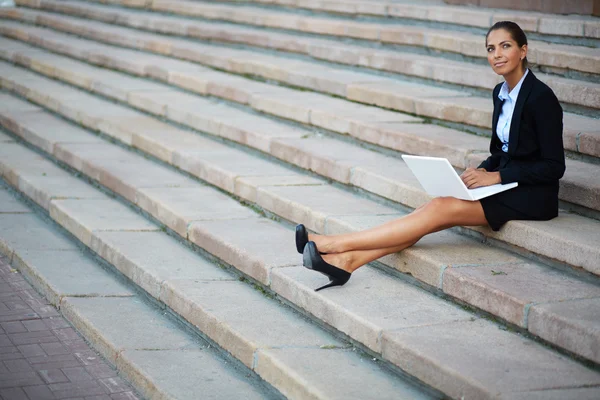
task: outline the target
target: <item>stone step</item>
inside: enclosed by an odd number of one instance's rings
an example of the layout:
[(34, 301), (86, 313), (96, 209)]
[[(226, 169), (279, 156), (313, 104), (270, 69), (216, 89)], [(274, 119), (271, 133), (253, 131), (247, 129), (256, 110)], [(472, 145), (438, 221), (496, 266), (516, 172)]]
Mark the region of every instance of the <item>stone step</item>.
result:
[[(0, 251), (25, 278), (57, 308), (109, 362), (147, 398), (178, 399), (197, 399), (198, 382), (202, 382), (203, 398), (228, 398), (279, 399), (280, 395), (261, 381), (252, 371), (237, 364), (196, 335), (191, 335), (171, 318), (165, 317), (165, 310), (149, 304), (121, 279), (107, 271), (61, 232), (44, 220), (0, 186)], [(83, 187), (95, 198), (102, 196), (100, 192), (72, 177), (35, 153), (28, 151), (22, 154), (28, 157), (19, 161), (28, 174), (46, 170), (48, 178), (52, 177), (55, 184), (61, 181), (76, 188)], [(215, 284), (211, 276), (195, 277), (205, 284)], [(72, 194), (69, 198), (84, 202), (84, 196)], [(24, 150), (19, 144), (6, 142), (7, 146)], [(111, 234), (142, 234), (130, 231), (118, 231)], [(145, 232), (146, 235), (159, 235), (159, 232)], [(48, 189), (42, 186), (37, 189), (43, 191)], [(94, 364), (93, 358), (86, 363)], [(31, 163), (28, 168), (24, 161)]]
[[(180, 58), (238, 74), (258, 75), (262, 78), (347, 98), (347, 99), (449, 121), (491, 127), (491, 102), (487, 99), (470, 96), (466, 93), (374, 76), (367, 74), (341, 70), (305, 62), (240, 50), (219, 48), (137, 31), (48, 14), (19, 11), (5, 15), (25, 21), (33, 19), (39, 23), (96, 40)], [(121, 69), (138, 75), (151, 74), (157, 69), (144, 70), (132, 65), (132, 62), (112, 64), (107, 64), (104, 55), (88, 57), (88, 53), (78, 53), (69, 46), (57, 46), (49, 39), (54, 38), (60, 42), (67, 41), (72, 44), (83, 43), (44, 29), (29, 28), (8, 23), (4, 23), (0, 28), (4, 35), (24, 40), (107, 67)], [(597, 119), (565, 112), (565, 149), (600, 158), (600, 129)], [(311, 105), (284, 98), (277, 101), (278, 105), (284, 102), (291, 103), (276, 115), (306, 122), (308, 114), (314, 117), (310, 123), (345, 134), (360, 135), (361, 127), (356, 127), (356, 121), (351, 120), (349, 115), (338, 110), (336, 118), (324, 118), (320, 110), (312, 110)], [(194, 87), (195, 91), (200, 87), (216, 95), (240, 102), (248, 102), (250, 95), (236, 90), (220, 90), (204, 81)], [(586, 90), (575, 90), (571, 89), (564, 91), (572, 97), (574, 93), (586, 93)], [(388, 123), (374, 129), (378, 131), (390, 131)], [(111, 47), (111, 56), (123, 53)], [(181, 80), (174, 78), (172, 83), (181, 85)], [(290, 108), (300, 109), (295, 112), (285, 113)], [(263, 101), (263, 111), (272, 112), (283, 109), (265, 110)], [(164, 74), (153, 78), (165, 80)], [(144, 54), (141, 59), (153, 59)], [(102, 49), (98, 43), (93, 48)], [(332, 116), (330, 110), (325, 116)], [(387, 136), (387, 132), (377, 134)]]
[[(229, 100), (236, 100), (244, 104), (255, 105), (255, 109), (268, 112), (272, 110), (281, 115), (294, 117), (301, 122), (323, 127), (329, 127), (340, 133), (349, 133), (360, 139), (397, 150), (416, 154), (445, 156), (458, 168), (475, 166), (485, 157), (489, 144), (488, 139), (428, 124), (417, 124), (418, 119), (372, 108), (364, 107), (323, 96), (299, 93), (289, 89), (279, 88), (233, 76), (200, 68), (188, 63), (157, 56), (151, 57), (140, 57), (138, 53), (116, 49), (64, 36), (58, 38), (54, 33), (27, 29), (26, 33), (29, 39), (35, 42), (43, 41), (43, 46), (54, 50), (59, 47), (71, 56), (103, 66), (128, 66), (119, 68), (146, 76), (145, 71), (154, 71), (151, 76), (168, 83), (202, 94), (211, 94)], [(58, 56), (42, 53), (29, 46), (5, 39), (0, 39), (6, 52), (0, 56), (86, 88), (90, 88), (91, 79), (99, 73), (97, 69)], [(591, 209), (600, 210), (600, 182), (594, 182), (597, 166), (568, 159), (568, 169), (562, 184), (561, 199)], [(95, 90), (122, 101), (127, 101), (127, 92), (118, 90), (114, 82), (124, 80), (123, 75), (100, 72), (106, 81), (97, 83)], [(256, 142), (253, 146), (289, 161), (289, 156), (281, 154), (288, 148), (269, 149), (268, 145)], [(282, 110), (280, 102), (293, 98), (301, 110)], [(131, 79), (128, 88), (132, 89), (143, 84)], [(101, 88), (113, 86), (109, 94)], [(348, 184), (347, 172), (345, 178), (337, 178)], [(250, 101), (253, 96), (257, 97), (258, 101)], [(167, 90), (160, 86), (155, 90)], [(132, 64), (131, 59), (136, 59), (136, 64)], [(308, 164), (299, 164), (308, 169)], [(348, 120), (344, 125), (342, 118)], [(301, 114), (303, 107), (306, 113)], [(288, 129), (280, 125), (280, 129)], [(18, 36), (13, 30), (13, 36)]]
[[(125, 287), (67, 240), (33, 214), (0, 214), (0, 248), (12, 257), (15, 266), (53, 300), (73, 325), (148, 398), (187, 399), (210, 398), (244, 398), (261, 399), (282, 397), (259, 378), (272, 384), (286, 397), (292, 399), (363, 399), (376, 392), (378, 398), (429, 399), (433, 397), (424, 390), (384, 370), (351, 346), (312, 324), (217, 265), (207, 261), (122, 204), (79, 180), (37, 154), (14, 142), (2, 148), (2, 175), (17, 187), (43, 169), (46, 179), (52, 179), (54, 185), (32, 187), (52, 199), (47, 209), (50, 217), (160, 303), (160, 307), (147, 305), (144, 297)], [(201, 331), (213, 342), (208, 343), (165, 318), (165, 304)], [(237, 204), (231, 215), (216, 217), (224, 222), (242, 218), (257, 219), (256, 213)], [(92, 198), (70, 195), (68, 188), (84, 186), (96, 195)], [(196, 185), (212, 193), (212, 200), (232, 200), (212, 189)], [(229, 355), (216, 353), (214, 343), (218, 343)], [(166, 186), (168, 182), (161, 180), (162, 189), (182, 189)], [(214, 221), (214, 217), (205, 212), (206, 220)], [(0, 209), (14, 205), (0, 203)], [(585, 371), (571, 363), (569, 367)]]
[[(383, 17), (424, 21), (432, 23), (445, 23), (462, 26), (487, 29), (497, 21), (510, 20), (517, 22), (524, 31), (544, 35), (561, 36), (577, 38), (582, 37), (593, 39), (600, 39), (600, 21), (596, 18), (590, 16), (576, 15), (561, 15), (545, 13), (520, 11), (505, 9), (475, 8), (476, 7), (447, 5), (440, 1), (430, 2), (398, 2), (382, 0), (329, 0), (325, 1), (305, 0), (220, 0), (209, 3), (258, 4), (265, 6), (276, 6), (295, 9), (304, 9), (316, 12), (339, 14), (353, 17), (370, 16)], [(104, 0), (103, 3), (112, 4), (123, 4), (123, 0)], [(139, 2), (145, 6), (147, 2)]]
[[(270, 230), (259, 224), (229, 221), (225, 224), (207, 222), (194, 231), (194, 220), (222, 215), (244, 219), (222, 200), (198, 201), (204, 191), (187, 187), (173, 194), (174, 188), (162, 189), (143, 188), (148, 172), (157, 169), (146, 160), (140, 161), (122, 151), (111, 150), (114, 157), (105, 154), (111, 146), (94, 143), (92, 149), (86, 142), (71, 144), (72, 139), (53, 133), (45, 133), (45, 127), (56, 126), (53, 132), (66, 130), (52, 117), (42, 117), (46, 113), (38, 112), (39, 126), (32, 123), (31, 113), (19, 115), (18, 108), (30, 105), (3, 95), (2, 100), (13, 116), (9, 125), (16, 134), (41, 148), (51, 149), (58, 159), (96, 179), (100, 183), (136, 204), (183, 237), (190, 240), (274, 290), (280, 295), (294, 302), (375, 351), (379, 351), (377, 330), (370, 338), (364, 336), (365, 327), (337, 326), (336, 312), (324, 310), (322, 303), (305, 304), (305, 297), (322, 277), (313, 277), (300, 288), (293, 285), (287, 276), (279, 277), (273, 267), (279, 263), (294, 265), (293, 247), (286, 255), (278, 249), (291, 247), (288, 236), (279, 228)], [(125, 143), (146, 143), (140, 146), (161, 159), (287, 219), (305, 223), (317, 232), (334, 234), (366, 228), (404, 214), (392, 208), (350, 195), (321, 182), (259, 159), (255, 159), (242, 152), (158, 122), (151, 126), (149, 117), (135, 118), (137, 130)], [(579, 280), (449, 232), (441, 232), (426, 237), (415, 246), (381, 260), (391, 268), (408, 273), (445, 293), (527, 329), (529, 314), (534, 305), (563, 301), (577, 293), (585, 298), (595, 298), (600, 292), (597, 282), (591, 286)], [(568, 316), (549, 313), (542, 318), (562, 324), (558, 330), (549, 322), (543, 326), (551, 332), (574, 330), (575, 343), (568, 342), (569, 335), (553, 336), (553, 344), (561, 346), (565, 340), (569, 350), (597, 361), (593, 343), (600, 341), (599, 335), (593, 331), (593, 319), (570, 320)], [(224, 239), (214, 234), (233, 235), (231, 228), (239, 225), (239, 237)], [(139, 165), (137, 173), (131, 174), (123, 170), (126, 165)], [(205, 210), (198, 210), (198, 203), (219, 205)], [(247, 250), (241, 251), (237, 248), (260, 250), (261, 255), (250, 256)], [(77, 137), (85, 141), (91, 137), (80, 129)], [(20, 179), (19, 190), (25, 191), (30, 187)], [(249, 239), (245, 233), (249, 230), (260, 233)], [(545, 338), (545, 330), (539, 330), (539, 336)], [(161, 138), (151, 132), (160, 130)], [(76, 102), (85, 103), (85, 95)], [(311, 274), (299, 277), (304, 281)], [(272, 240), (264, 239), (272, 234)], [(154, 150), (149, 144), (154, 141)]]
[[(99, 70), (82, 74), (69, 69), (61, 76), (72, 76), (76, 82), (90, 82), (85, 88), (124, 102), (134, 107), (201, 131), (230, 139), (255, 148), (302, 167), (310, 169), (332, 179), (359, 187), (388, 199), (416, 208), (429, 199), (401, 159), (386, 156), (327, 138), (307, 137), (308, 132), (270, 121), (265, 125), (265, 119), (222, 105), (216, 106), (213, 102), (179, 92), (175, 89), (151, 82), (145, 82), (145, 89), (140, 89), (142, 81), (112, 73), (108, 76)], [(572, 214), (562, 213), (561, 217), (550, 222), (512, 221), (500, 232), (493, 232), (485, 227), (476, 229), (486, 237), (502, 240), (518, 247), (598, 274), (597, 258), (599, 250), (596, 245), (600, 231), (598, 222)], [(52, 90), (48, 90), (43, 94), (30, 85), (16, 91), (27, 92), (34, 89), (32, 93), (24, 93), (28, 98), (54, 109), (58, 107), (54, 100), (40, 99), (47, 96), (46, 92), (69, 92), (68, 88), (41, 79), (42, 85), (58, 85)], [(99, 122), (109, 135), (116, 135), (131, 144), (131, 126), (122, 126), (117, 129), (103, 120), (89, 122), (86, 126), (97, 129)], [(564, 228), (577, 232), (577, 244), (566, 238)], [(6, 84), (9, 89), (14, 86), (23, 87), (17, 78)], [(575, 170), (580, 166), (594, 169), (595, 165), (575, 163)], [(258, 96), (270, 95), (264, 87)], [(233, 184), (228, 183), (228, 190), (233, 192)], [(144, 150), (152, 152), (151, 146), (145, 146)], [(55, 69), (63, 61), (50, 67)], [(72, 117), (78, 121), (82, 120), (80, 116)], [(96, 79), (100, 79), (99, 83), (91, 84)], [(90, 98), (94, 103), (100, 100)], [(256, 130), (250, 128), (259, 125)]]
[[(435, 81), (441, 81), (457, 85), (470, 86), (488, 91), (503, 80), (488, 66), (469, 62), (444, 59), (431, 55), (414, 54), (342, 43), (338, 41), (313, 38), (297, 35), (270, 32), (262, 30), (210, 23), (205, 27), (202, 23), (194, 20), (165, 16), (155, 13), (146, 13), (119, 11), (117, 19), (115, 12), (105, 7), (96, 8), (93, 13), (88, 13), (87, 5), (75, 5), (62, 12), (144, 30), (190, 37), (202, 40), (211, 40), (241, 43), (246, 45), (271, 48), (306, 55), (320, 60), (383, 71), (408, 75)], [(536, 71), (540, 79), (552, 87), (560, 101), (593, 108), (596, 112), (600, 107), (600, 84), (576, 79), (569, 79), (555, 75)], [(16, 16), (28, 9), (6, 10), (4, 14)], [(362, 75), (372, 80), (378, 77), (363, 73), (356, 73), (355, 78)], [(297, 65), (292, 77), (306, 70)], [(42, 24), (49, 24), (46, 20), (40, 18)], [(32, 19), (32, 14), (27, 14), (28, 19)], [(345, 92), (337, 95), (346, 96)], [(356, 82), (361, 83), (360, 78)]]
[[(171, 185), (171, 170), (167, 169), (151, 183), (143, 182), (149, 170), (159, 167), (149, 160), (109, 143), (57, 142), (53, 129), (44, 129), (38, 139), (53, 143), (56, 157), (108, 188), (127, 195), (127, 187), (138, 191), (136, 204), (166, 224), (175, 216), (188, 220), (185, 237), (215, 256), (271, 288), (277, 294), (358, 341), (405, 371), (453, 398), (478, 398), (545, 393), (566, 389), (566, 398), (576, 398), (580, 389), (600, 391), (600, 375), (526, 338), (497, 326), (439, 298), (369, 267), (362, 268), (344, 289), (316, 292), (311, 289), (322, 278), (296, 264), (300, 256), (294, 252), (293, 234), (268, 218), (242, 215), (239, 203), (202, 184)], [(345, 393), (338, 392), (340, 398), (372, 398), (374, 388), (384, 391), (375, 398), (415, 396), (406, 389), (355, 379), (356, 373), (336, 369), (329, 361), (337, 355), (357, 355), (341, 348), (341, 342), (324, 340), (319, 334), (300, 334), (297, 327), (287, 326), (285, 316), (254, 309), (256, 299), (267, 302), (266, 298), (251, 289), (252, 299), (236, 288), (235, 293), (180, 277), (187, 274), (165, 267), (171, 259), (182, 260), (176, 251), (155, 244), (151, 237), (160, 232), (117, 232), (140, 217), (114, 200), (72, 199), (63, 200), (57, 197), (50, 202), (49, 215), (90, 248), (150, 293), (158, 293), (161, 300), (225, 348), (234, 347), (233, 353), (270, 383), (270, 372), (260, 366), (264, 358), (269, 368), (283, 361), (301, 363), (309, 361), (314, 375), (335, 381)], [(10, 144), (0, 150), (3, 173), (20, 190), (20, 178), (42, 167), (50, 176), (59, 168), (46, 161), (35, 162), (31, 152), (17, 144)], [(194, 154), (210, 154), (216, 151), (210, 144), (197, 142), (200, 147), (187, 147)], [(599, 289), (585, 283), (572, 281), (570, 294)], [(261, 348), (267, 333), (294, 344), (270, 343), (271, 349)], [(363, 201), (362, 216), (379, 210)], [(345, 358), (338, 361), (347, 368), (357, 368), (357, 362)], [(315, 360), (314, 352), (333, 354), (327, 361)], [(277, 167), (254, 177), (278, 176)], [(239, 282), (219, 281), (221, 285), (248, 287)], [(315, 365), (326, 365), (328, 371), (335, 371), (335, 379), (323, 371)], [(427, 343), (432, 335), (443, 338), (441, 342)], [(195, 210), (196, 215), (180, 214), (184, 208)], [(219, 317), (226, 319), (233, 314), (227, 322), (216, 323)], [(354, 296), (349, 298), (345, 290), (352, 289)], [(220, 150), (220, 159), (225, 158), (225, 150)], [(339, 382), (348, 375), (351, 382)], [(230, 164), (235, 165), (235, 159), (227, 157)], [(193, 195), (186, 198), (182, 191)]]
[[(386, 45), (401, 45), (447, 52), (474, 58), (486, 59), (484, 35), (411, 25), (373, 23), (336, 18), (316, 17), (249, 7), (234, 7), (226, 5), (214, 5), (193, 1), (180, 1), (160, 0), (154, 1), (149, 5), (115, 0), (111, 3), (134, 8), (147, 8), (152, 11), (199, 18), (245, 25), (332, 37), (354, 39)], [(142, 12), (129, 14), (121, 8), (89, 5), (89, 3), (102, 3), (104, 0), (72, 1), (40, 0), (17, 0), (17, 6), (31, 7), (67, 13), (76, 13), (82, 16), (114, 22), (137, 20), (136, 26), (143, 27), (160, 25), (161, 29), (171, 30), (174, 26), (182, 35), (189, 29), (180, 18), (172, 18), (168, 23), (162, 23), (152, 19), (152, 13)], [(595, 75), (600, 74), (600, 49), (530, 40), (528, 58), (534, 65), (555, 69), (562, 73), (571, 70)], [(205, 30), (199, 21), (189, 21), (195, 26), (193, 30), (197, 32)], [(143, 16), (148, 16), (150, 23), (141, 23)], [(233, 36), (236, 30), (230, 25), (231, 32), (228, 36)], [(136, 15), (142, 19), (136, 19)]]

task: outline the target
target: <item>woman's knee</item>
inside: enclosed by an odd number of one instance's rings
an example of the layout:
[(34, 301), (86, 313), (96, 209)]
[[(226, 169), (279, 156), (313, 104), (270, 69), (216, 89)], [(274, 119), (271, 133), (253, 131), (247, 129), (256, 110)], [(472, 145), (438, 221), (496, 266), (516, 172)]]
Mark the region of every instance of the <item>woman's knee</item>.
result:
[(457, 203), (458, 199), (451, 197), (436, 197), (429, 202), (425, 207), (429, 209), (430, 211), (438, 213), (452, 213), (456, 208), (458, 204)]

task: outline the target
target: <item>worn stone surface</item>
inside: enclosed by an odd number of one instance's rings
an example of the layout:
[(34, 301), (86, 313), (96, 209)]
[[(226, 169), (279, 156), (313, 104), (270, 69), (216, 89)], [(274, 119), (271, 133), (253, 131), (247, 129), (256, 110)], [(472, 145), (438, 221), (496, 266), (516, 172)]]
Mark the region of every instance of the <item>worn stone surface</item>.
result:
[(383, 334), (383, 356), (424, 382), (437, 388), (453, 398), (489, 398), (503, 394), (531, 390), (568, 388), (587, 385), (596, 386), (600, 383), (600, 374), (581, 365), (542, 346), (513, 333), (501, 330), (493, 323), (483, 320), (477, 320), (466, 322), (457, 322), (405, 329)]
[[(371, 363), (365, 358), (348, 349), (327, 348), (319, 349), (275, 348), (271, 349), (260, 349), (257, 354), (257, 364), (255, 368), (258, 373), (268, 381), (277, 378), (277, 388), (288, 398), (316, 399), (335, 398), (352, 399), (357, 400), (369, 398), (386, 399), (422, 399), (430, 397), (412, 387), (397, 380), (386, 371)], [(311, 381), (311, 385), (306, 385), (301, 382)], [(283, 368), (284, 372), (279, 371)]]
[(177, 278), (199, 280), (229, 280), (235, 278), (204, 259), (162, 232), (96, 232), (93, 237), (90, 248), (151, 295), (157, 299), (163, 299), (161, 294), (163, 283), (167, 280)]
[(157, 226), (149, 222), (141, 216), (122, 204), (114, 200), (108, 199), (72, 200), (56, 200), (52, 202), (49, 211), (51, 217), (85, 244), (89, 246), (91, 242), (92, 233), (98, 231), (155, 231), (160, 229)]
[(445, 269), (443, 280), (443, 288), (444, 292), (507, 320), (512, 323), (528, 328), (527, 313), (527, 306), (534, 304), (570, 300), (579, 298), (600, 297), (600, 287), (574, 278), (552, 269), (529, 263), (507, 264), (452, 268)]
[(305, 224), (308, 228), (317, 232), (323, 232), (327, 218), (335, 216), (348, 215), (371, 215), (394, 214), (398, 213), (393, 208), (381, 205), (370, 200), (356, 197), (349, 197), (346, 192), (328, 185), (324, 186), (272, 186), (259, 189), (257, 200), (257, 204), (266, 209), (289, 220)]
[(98, 351), (111, 362), (115, 363), (119, 353), (125, 350), (171, 350), (196, 349), (200, 344), (188, 335), (182, 332), (180, 328), (146, 304), (139, 298), (135, 297), (119, 298), (63, 298), (61, 308), (65, 316), (90, 342), (94, 343)]
[(294, 174), (287, 176), (278, 176), (272, 177), (268, 176), (248, 177), (240, 177), (236, 179), (235, 186), (235, 194), (247, 200), (247, 201), (256, 202), (259, 188), (266, 186), (295, 186), (310, 185), (314, 186), (319, 185), (324, 185), (325, 181), (302, 174)]
[(82, 129), (39, 110), (38, 112), (17, 113), (13, 113), (8, 116), (20, 127), (19, 131), (14, 133), (48, 153), (53, 154), (55, 143), (100, 143), (101, 139), (88, 134)]
[(600, 307), (600, 296), (590, 299), (585, 299), (551, 303), (547, 304), (534, 304), (531, 308), (529, 314), (529, 330), (533, 333), (560, 346), (583, 356), (597, 363), (600, 362)]
[(600, 388), (596, 387), (589, 388), (577, 388), (567, 389), (545, 390), (521, 392), (517, 393), (513, 392), (500, 397), (501, 399), (506, 400), (511, 399), (518, 400), (596, 400), (600, 395)]
[(301, 263), (301, 256), (296, 251), (293, 232), (266, 218), (252, 218), (254, 219), (210, 221), (197, 221), (192, 223), (189, 228), (189, 240), (208, 252), (262, 283), (269, 284), (271, 269), (283, 266), (297, 265)]
[(17, 253), (13, 258), (13, 264), (31, 281), (35, 282), (35, 285), (53, 305), (58, 306), (64, 296), (74, 297), (130, 296), (134, 294), (122, 284), (118, 282), (86, 255), (79, 251), (45, 251), (36, 250)]
[[(600, 222), (573, 214), (565, 213), (560, 213), (558, 217), (549, 222), (527, 221), (511, 221), (505, 225), (501, 231), (492, 233), (489, 228), (473, 228), (483, 232), (487, 235), (525, 248), (529, 250), (587, 270), (595, 274), (600, 274), (600, 266), (596, 261), (600, 256), (600, 248), (596, 245), (600, 240)], [(570, 233), (568, 238), (564, 236), (564, 232)]]
[(49, 209), (51, 199), (80, 198), (101, 198), (103, 195), (97, 191), (38, 154), (20, 145), (4, 148), (8, 151), (0, 162), (0, 170), (4, 170), (3, 174), (5, 179), (33, 201), (45, 209)]
[(158, 398), (197, 399), (199, 395), (206, 399), (238, 398), (251, 399), (261, 399), (276, 398), (276, 396), (263, 388), (257, 388), (257, 382), (252, 382), (240, 371), (236, 371), (231, 364), (218, 358), (208, 350), (199, 348), (192, 350), (163, 350), (159, 351), (147, 350), (124, 350), (116, 363), (139, 389), (141, 393), (149, 398)]
[(322, 346), (342, 346), (342, 343), (288, 310), (270, 300), (261, 293), (240, 282), (205, 282), (175, 279), (167, 282), (164, 300), (177, 312), (225, 349), (250, 368), (255, 368), (255, 351), (261, 348), (318, 348)]
[(199, 185), (195, 187), (173, 188), (146, 188), (138, 189), (136, 193), (136, 204), (186, 239), (188, 227), (192, 221), (201, 220), (207, 220), (255, 218), (257, 214), (249, 208), (243, 206), (231, 198), (209, 187)]
[(31, 209), (23, 204), (22, 202), (15, 198), (15, 196), (11, 194), (7, 191), (0, 187), (0, 213), (30, 213)]
[(316, 295), (314, 289), (327, 283), (328, 279), (322, 275), (301, 267), (274, 269), (271, 286), (278, 294), (325, 322), (365, 345), (375, 352), (381, 352), (381, 336), (383, 332), (394, 329), (460, 320), (469, 320), (472, 315), (423, 291), (405, 283), (393, 279), (371, 268), (365, 267), (353, 273), (350, 281), (342, 287), (326, 290)]
[(4, 254), (12, 254), (13, 251), (18, 252), (37, 250), (77, 250), (76, 246), (62, 235), (59, 234), (56, 228), (49, 227), (34, 214), (0, 214), (0, 238), (2, 238), (0, 245)]

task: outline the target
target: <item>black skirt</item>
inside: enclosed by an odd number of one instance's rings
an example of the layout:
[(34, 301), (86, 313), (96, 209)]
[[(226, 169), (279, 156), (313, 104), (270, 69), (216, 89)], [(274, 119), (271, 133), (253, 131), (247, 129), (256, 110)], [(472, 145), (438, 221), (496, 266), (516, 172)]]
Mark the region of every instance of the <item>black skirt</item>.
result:
[[(519, 188), (516, 188), (487, 197), (480, 200), (487, 221), (492, 230), (497, 231), (507, 222), (513, 220), (541, 220), (545, 221), (554, 218), (557, 214), (557, 206), (555, 212), (545, 213), (538, 215), (530, 215), (517, 209), (520, 202), (515, 202), (515, 192), (520, 192)], [(520, 197), (526, 197), (526, 193), (522, 193)]]

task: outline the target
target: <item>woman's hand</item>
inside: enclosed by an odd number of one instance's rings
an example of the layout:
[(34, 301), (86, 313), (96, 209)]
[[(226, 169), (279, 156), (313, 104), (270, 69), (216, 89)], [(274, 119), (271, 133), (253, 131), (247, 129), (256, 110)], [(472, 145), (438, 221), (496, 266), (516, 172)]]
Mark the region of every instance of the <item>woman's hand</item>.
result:
[(501, 183), (501, 178), (499, 172), (488, 172), (482, 168), (477, 169), (471, 168), (467, 168), (461, 175), (461, 179), (469, 189), (472, 189), (480, 187), (488, 186)]

